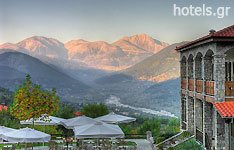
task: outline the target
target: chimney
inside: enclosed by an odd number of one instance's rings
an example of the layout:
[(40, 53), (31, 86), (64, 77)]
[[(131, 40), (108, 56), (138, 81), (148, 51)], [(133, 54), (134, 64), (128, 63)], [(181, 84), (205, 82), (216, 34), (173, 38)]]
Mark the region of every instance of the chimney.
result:
[(217, 31), (213, 29), (211, 29), (210, 31), (209, 29), (209, 34), (212, 35)]

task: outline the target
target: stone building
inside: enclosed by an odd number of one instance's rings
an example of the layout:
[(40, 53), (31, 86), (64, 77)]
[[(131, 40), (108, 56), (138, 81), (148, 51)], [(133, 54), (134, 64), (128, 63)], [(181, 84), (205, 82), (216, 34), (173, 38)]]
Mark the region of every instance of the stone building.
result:
[(180, 52), (181, 56), (180, 65), (181, 63), (181, 129), (189, 131), (191, 135), (195, 135), (197, 141), (209, 150), (215, 148), (215, 150), (234, 150), (234, 78), (234, 25), (219, 31), (210, 30), (208, 35), (179, 47), (175, 49)]

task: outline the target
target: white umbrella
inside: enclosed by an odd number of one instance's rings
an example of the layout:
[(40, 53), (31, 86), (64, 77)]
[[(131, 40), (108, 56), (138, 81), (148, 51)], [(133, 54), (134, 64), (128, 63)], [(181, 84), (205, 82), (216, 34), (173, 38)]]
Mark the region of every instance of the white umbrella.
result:
[[(43, 121), (42, 118), (43, 117), (37, 118), (39, 119), (34, 120), (34, 125), (42, 125), (44, 126), (43, 129), (44, 133), (45, 131), (45, 125), (59, 125), (61, 121), (67, 120), (65, 119), (52, 116), (48, 116), (50, 117), (45, 117)], [(20, 124), (31, 124), (32, 126), (33, 122), (33, 119), (29, 119), (31, 120), (21, 121), (20, 120)]]
[(34, 129), (28, 128), (22, 128), (24, 129), (15, 130), (17, 131), (8, 132), (3, 135), (3, 139), (8, 141), (11, 142), (21, 142), (26, 143), (43, 142), (48, 142), (51, 138), (52, 137), (48, 134), (38, 131)]
[[(59, 125), (61, 121), (67, 120), (65, 119), (52, 116), (48, 116), (50, 117), (45, 117), (43, 121), (42, 118), (43, 117), (37, 118), (39, 119), (34, 120), (34, 125)], [(33, 119), (29, 119), (31, 120), (21, 121), (20, 120), (20, 124), (33, 124)]]
[(96, 120), (85, 116), (78, 116), (80, 117), (70, 118), (72, 119), (67, 119), (63, 121), (61, 121), (61, 126), (62, 124), (65, 128), (69, 129), (72, 129), (77, 126), (87, 125), (89, 124), (93, 124), (97, 122)]
[(9, 127), (0, 126), (0, 138), (2, 138), (2, 136), (6, 133), (14, 131), (16, 131), (16, 129), (8, 128)]
[(110, 113), (107, 115), (102, 116), (95, 119), (95, 120), (102, 121), (106, 123), (114, 123), (118, 124), (123, 123), (127, 123), (131, 122), (136, 121), (136, 118), (129, 117), (121, 115), (116, 114), (112, 112), (113, 113)]
[(94, 124), (89, 124), (81, 126), (74, 127), (73, 131), (74, 131), (76, 137), (79, 138), (123, 138), (124, 136), (124, 134), (120, 127), (118, 125), (108, 124), (101, 122), (97, 122)]

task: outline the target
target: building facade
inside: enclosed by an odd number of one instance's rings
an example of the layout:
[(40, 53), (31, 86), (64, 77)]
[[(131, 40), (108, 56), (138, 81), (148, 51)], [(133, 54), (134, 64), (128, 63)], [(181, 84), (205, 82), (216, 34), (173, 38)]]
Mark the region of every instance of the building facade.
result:
[(208, 35), (199, 39), (176, 48), (181, 54), (181, 59), (180, 63), (181, 67), (181, 129), (189, 131), (191, 135), (195, 135), (197, 141), (209, 150), (215, 148), (215, 150), (234, 150), (234, 73), (234, 26), (231, 26), (222, 30), (218, 31), (211, 30)]

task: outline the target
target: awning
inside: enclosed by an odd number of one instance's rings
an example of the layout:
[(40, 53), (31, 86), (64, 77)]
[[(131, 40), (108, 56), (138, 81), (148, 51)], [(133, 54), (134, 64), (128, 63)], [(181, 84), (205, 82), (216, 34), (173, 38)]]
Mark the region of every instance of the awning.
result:
[(214, 105), (216, 109), (222, 117), (223, 118), (231, 118), (233, 117), (234, 119), (234, 102), (220, 102), (218, 103), (213, 103), (213, 105)]

